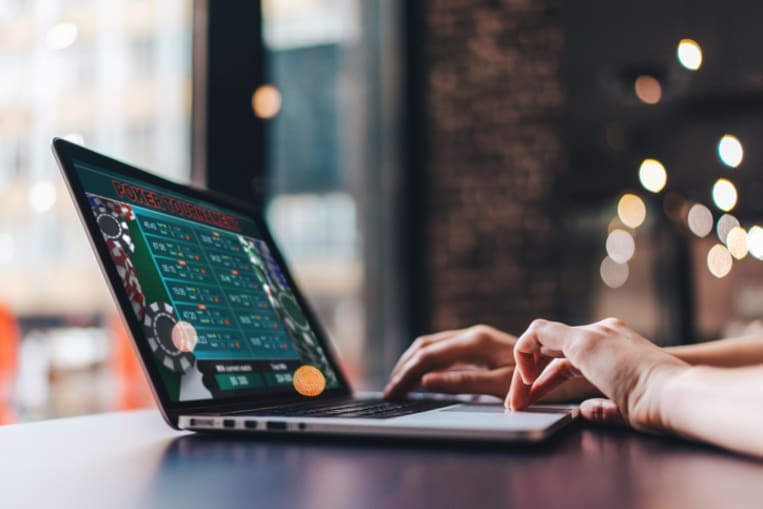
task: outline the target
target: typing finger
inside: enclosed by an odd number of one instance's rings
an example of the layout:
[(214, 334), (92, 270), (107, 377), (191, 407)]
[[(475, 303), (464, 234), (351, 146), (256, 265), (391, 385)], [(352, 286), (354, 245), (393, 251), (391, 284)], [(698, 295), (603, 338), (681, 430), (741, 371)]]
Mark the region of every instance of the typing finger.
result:
[(433, 334), (422, 336), (413, 341), (409, 348), (403, 353), (390, 373), (390, 378), (394, 378), (402, 367), (421, 349), (434, 343), (449, 339), (455, 336), (462, 331), (458, 330), (449, 330)]
[(516, 366), (525, 385), (531, 385), (547, 365), (544, 359), (551, 357), (563, 357), (562, 347), (566, 339), (565, 332), (569, 327), (543, 320), (535, 320), (524, 334), (520, 336), (514, 347), (514, 355)]
[(477, 350), (467, 336), (461, 336), (450, 341), (442, 341), (434, 343), (420, 349), (393, 375), (384, 391), (384, 397), (390, 399), (402, 396), (418, 384), (422, 376), (426, 373), (450, 367), (454, 363), (466, 360), (476, 360), (485, 353)]
[(554, 359), (546, 368), (531, 386), (526, 404), (529, 405), (537, 401), (547, 394), (566, 382), (571, 379), (583, 377), (581, 373), (568, 359)]
[(528, 399), (531, 386), (524, 383), (517, 369), (515, 369), (512, 378), (510, 388), (505, 398), (504, 406), (512, 410), (518, 410), (527, 406), (526, 402)]

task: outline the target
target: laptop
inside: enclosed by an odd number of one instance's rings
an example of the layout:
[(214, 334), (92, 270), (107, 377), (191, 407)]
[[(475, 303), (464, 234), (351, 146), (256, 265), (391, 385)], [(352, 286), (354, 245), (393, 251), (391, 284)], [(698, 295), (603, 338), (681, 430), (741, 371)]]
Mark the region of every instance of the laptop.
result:
[(324, 331), (298, 288), (259, 210), (225, 196), (175, 183), (56, 137), (52, 148), (108, 285), (129, 330), (136, 351), (165, 421), (173, 428), (204, 432), (340, 435), (520, 442), (541, 441), (573, 420), (577, 409), (570, 406), (535, 407), (523, 412), (507, 412), (501, 404), (472, 403), (456, 398), (418, 394), (401, 401), (382, 401), (379, 395), (354, 392)]

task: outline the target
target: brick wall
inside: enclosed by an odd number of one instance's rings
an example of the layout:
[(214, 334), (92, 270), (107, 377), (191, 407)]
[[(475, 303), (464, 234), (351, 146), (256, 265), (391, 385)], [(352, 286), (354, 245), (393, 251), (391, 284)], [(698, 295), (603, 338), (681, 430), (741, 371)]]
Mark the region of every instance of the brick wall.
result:
[(561, 115), (564, 104), (561, 62), (563, 35), (561, 25), (561, 0), (426, 0), (422, 7), (422, 52), (426, 134), (425, 163), (428, 215), (424, 229), (429, 252), (423, 266), (430, 285), (431, 329), (463, 327), (480, 321), (519, 333), (534, 316), (558, 317), (560, 309), (560, 248), (556, 183), (566, 161), (561, 136)]

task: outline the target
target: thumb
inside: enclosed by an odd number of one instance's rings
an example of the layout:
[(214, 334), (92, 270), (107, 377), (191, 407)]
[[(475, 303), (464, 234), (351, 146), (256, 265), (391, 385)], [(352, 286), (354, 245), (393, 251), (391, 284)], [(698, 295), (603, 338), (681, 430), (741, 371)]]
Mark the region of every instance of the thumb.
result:
[(613, 401), (603, 398), (592, 398), (582, 402), (580, 406), (580, 413), (583, 419), (593, 423), (600, 424), (620, 426), (627, 426), (627, 423)]

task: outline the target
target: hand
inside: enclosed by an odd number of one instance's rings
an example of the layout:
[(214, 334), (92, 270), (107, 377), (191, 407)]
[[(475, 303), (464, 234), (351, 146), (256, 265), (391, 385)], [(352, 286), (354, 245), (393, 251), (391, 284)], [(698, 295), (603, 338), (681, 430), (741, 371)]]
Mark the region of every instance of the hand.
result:
[(419, 385), (431, 391), (454, 393), (487, 394), (503, 398), (508, 390), (514, 366), (513, 348), (517, 338), (486, 325), (477, 325), (464, 329), (442, 332), (417, 338), (399, 360), (391, 373), (389, 382), (384, 392), (384, 398), (389, 399), (400, 397)]
[(624, 422), (643, 430), (665, 430), (662, 393), (668, 381), (689, 368), (687, 364), (665, 352), (616, 319), (607, 319), (590, 325), (575, 327), (537, 319), (517, 341), (514, 350), (516, 366), (506, 404), (515, 410), (521, 410), (570, 379), (584, 377), (609, 398), (584, 401), (580, 408), (583, 417), (591, 420), (609, 422)]

